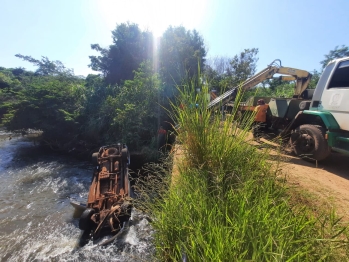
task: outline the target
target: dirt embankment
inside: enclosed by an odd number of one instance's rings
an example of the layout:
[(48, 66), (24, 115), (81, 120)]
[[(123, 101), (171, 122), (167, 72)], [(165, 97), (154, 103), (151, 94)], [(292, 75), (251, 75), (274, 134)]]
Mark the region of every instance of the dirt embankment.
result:
[[(314, 205), (314, 209), (319, 208), (323, 210), (333, 208), (337, 211), (337, 215), (343, 218), (343, 222), (349, 222), (349, 157), (338, 153), (332, 153), (329, 158), (322, 162), (318, 162), (317, 167), (315, 162), (309, 162), (301, 159), (289, 153), (282, 155), (280, 167), (287, 180), (288, 185), (296, 190), (294, 192), (299, 192), (308, 197), (310, 205)], [(181, 148), (177, 146), (175, 152), (175, 163), (178, 163), (183, 156)], [(179, 173), (177, 165), (175, 164), (173, 172), (173, 179), (175, 180)], [(263, 142), (267, 142), (270, 146), (270, 142), (262, 139), (262, 143), (253, 143), (257, 146), (263, 146)]]
[(287, 180), (289, 184), (299, 190), (310, 193), (309, 196), (312, 200), (313, 203), (326, 204), (326, 208), (334, 207), (336, 210), (338, 215), (343, 217), (344, 221), (349, 222), (349, 156), (342, 155), (334, 152), (329, 158), (322, 162), (319, 162), (317, 168), (315, 162), (308, 162), (291, 155), (285, 156), (285, 161), (281, 164), (282, 172), (287, 176)]

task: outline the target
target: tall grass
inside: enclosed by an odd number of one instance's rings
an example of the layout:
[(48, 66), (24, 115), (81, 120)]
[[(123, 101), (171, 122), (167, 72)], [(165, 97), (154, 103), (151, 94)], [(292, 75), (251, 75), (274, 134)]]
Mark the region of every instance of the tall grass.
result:
[[(161, 170), (162, 176), (148, 176), (142, 203), (152, 215), (155, 232), (155, 242), (158, 258), (162, 261), (179, 261), (186, 257), (188, 261), (331, 261), (347, 260), (348, 253), (345, 230), (334, 217), (321, 220), (311, 216), (305, 208), (289, 205), (286, 189), (278, 176), (277, 161), (269, 159), (269, 149), (260, 150), (248, 143), (248, 130), (253, 120), (253, 116), (245, 120), (244, 128), (240, 129), (236, 121), (236, 110), (223, 121), (220, 114), (206, 110), (207, 102), (203, 94), (207, 91), (205, 86), (193, 80), (181, 89), (178, 104), (173, 104), (173, 117), (180, 127), (177, 135), (178, 147), (181, 152), (181, 161), (176, 161), (180, 172), (175, 183), (171, 183), (171, 173)], [(198, 86), (203, 90), (202, 94), (195, 93)], [(339, 247), (343, 254), (339, 256)], [(242, 97), (240, 92), (237, 101)]]

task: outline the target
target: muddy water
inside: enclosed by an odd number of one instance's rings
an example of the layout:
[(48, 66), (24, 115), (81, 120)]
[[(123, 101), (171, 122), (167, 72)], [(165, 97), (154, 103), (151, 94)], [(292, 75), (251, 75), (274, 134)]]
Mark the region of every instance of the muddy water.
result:
[(31, 143), (24, 138), (16, 138), (8, 139), (9, 134), (0, 131), (0, 261), (152, 261), (151, 256), (153, 249), (150, 245), (152, 230), (144, 214), (133, 211), (130, 225), (116, 241), (104, 248), (90, 242), (82, 248), (77, 245), (82, 232), (78, 229), (78, 219), (74, 218), (74, 209), (70, 204), (70, 198), (85, 202), (93, 168), (89, 163), (74, 161), (65, 156), (49, 154), (44, 154)]

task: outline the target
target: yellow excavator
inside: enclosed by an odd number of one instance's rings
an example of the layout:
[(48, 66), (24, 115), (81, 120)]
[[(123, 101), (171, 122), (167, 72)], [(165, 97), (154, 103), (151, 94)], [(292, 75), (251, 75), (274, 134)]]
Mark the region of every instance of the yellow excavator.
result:
[[(293, 98), (300, 98), (302, 94), (307, 88), (312, 76), (313, 75), (304, 70), (281, 66), (281, 61), (278, 59), (276, 59), (266, 68), (242, 83), (241, 88), (244, 92), (250, 89), (267, 79), (271, 79), (276, 74), (287, 75), (279, 78), (284, 81), (296, 81), (295, 89)], [(237, 87), (236, 87), (229, 90), (213, 100), (208, 104), (208, 109), (218, 109), (231, 101), (235, 99), (238, 89)]]

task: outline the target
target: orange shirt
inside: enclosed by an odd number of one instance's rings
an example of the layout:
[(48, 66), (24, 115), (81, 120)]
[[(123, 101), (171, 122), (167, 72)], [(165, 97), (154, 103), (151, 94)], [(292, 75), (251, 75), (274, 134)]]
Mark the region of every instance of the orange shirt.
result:
[(158, 134), (166, 134), (167, 132), (165, 129), (161, 128), (158, 130)]
[(259, 105), (255, 107), (254, 111), (257, 112), (255, 117), (255, 121), (260, 122), (266, 122), (266, 115), (268, 107), (268, 105), (266, 104), (262, 105)]

